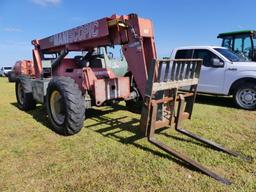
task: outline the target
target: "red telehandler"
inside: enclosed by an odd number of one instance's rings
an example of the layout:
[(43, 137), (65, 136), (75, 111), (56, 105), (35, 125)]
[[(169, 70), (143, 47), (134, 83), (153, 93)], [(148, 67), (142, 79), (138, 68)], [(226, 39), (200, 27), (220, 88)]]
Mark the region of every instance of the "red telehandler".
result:
[(33, 77), (35, 73), (34, 70), (33, 62), (30, 60), (20, 60), (18, 61), (17, 61), (14, 65), (12, 69), (13, 70), (8, 73), (8, 78), (9, 82), (15, 82), (18, 76), (23, 75), (27, 76), (31, 76)]
[[(157, 60), (153, 31), (153, 26), (151, 20), (138, 17), (136, 14), (119, 16), (115, 15), (107, 17), (95, 21), (51, 36), (43, 39), (31, 41), (34, 46), (33, 53), (33, 59), (35, 74), (35, 78), (20, 76), (16, 82), (16, 92), (18, 107), (23, 110), (35, 109), (36, 103), (41, 103), (46, 105), (47, 111), (53, 127), (53, 130), (64, 135), (71, 135), (80, 131), (83, 126), (85, 115), (85, 110), (94, 106), (100, 106), (125, 99), (127, 107), (131, 110), (140, 106), (141, 112), (141, 118), (140, 129), (152, 144), (181, 159), (202, 172), (226, 184), (230, 184), (230, 181), (218, 175), (185, 156), (179, 153), (160, 142), (154, 138), (155, 130), (171, 125), (173, 122), (177, 131), (214, 147), (235, 156), (240, 155), (208, 140), (207, 140), (181, 128), (181, 120), (191, 118), (201, 66), (201, 60), (194, 59), (190, 60), (166, 60), (168, 59)], [(128, 68), (127, 73), (123, 76), (117, 75), (107, 66), (104, 57), (96, 50), (102, 48), (106, 49), (117, 45), (121, 45), (123, 54), (128, 64)], [(83, 52), (80, 56), (69, 58), (66, 56), (72, 52)], [(183, 86), (190, 86), (189, 92), (180, 92), (178, 88)]]

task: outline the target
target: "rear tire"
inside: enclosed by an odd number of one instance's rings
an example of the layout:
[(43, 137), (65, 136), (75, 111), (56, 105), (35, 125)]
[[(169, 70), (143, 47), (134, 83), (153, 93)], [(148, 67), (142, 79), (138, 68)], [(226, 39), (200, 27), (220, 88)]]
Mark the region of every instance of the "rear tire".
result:
[(8, 78), (9, 82), (15, 82), (16, 80), (16, 79), (14, 71), (12, 71), (8, 73)]
[(78, 87), (74, 80), (68, 77), (54, 77), (50, 82), (47, 89), (46, 104), (47, 108), (47, 112), (53, 126), (53, 130), (58, 133), (62, 135), (72, 135), (78, 133), (82, 129), (85, 116), (85, 112), (84, 99), (81, 91)]
[(256, 109), (256, 85), (252, 83), (245, 83), (245, 84), (238, 86), (240, 87), (236, 89), (234, 94), (233, 97), (235, 103), (237, 107), (248, 110), (251, 110)]
[(17, 102), (18, 108), (25, 111), (33, 109), (36, 107), (36, 102), (33, 97), (31, 84), (31, 80), (28, 78), (24, 76), (19, 76), (21, 77), (18, 77), (15, 85), (15, 89)]

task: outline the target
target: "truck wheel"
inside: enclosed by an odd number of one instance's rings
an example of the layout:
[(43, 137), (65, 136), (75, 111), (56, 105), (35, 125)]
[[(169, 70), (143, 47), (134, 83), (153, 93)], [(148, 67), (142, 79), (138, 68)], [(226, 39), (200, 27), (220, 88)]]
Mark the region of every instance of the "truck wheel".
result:
[(236, 105), (240, 108), (248, 110), (251, 110), (256, 109), (256, 85), (251, 83), (247, 83), (243, 85), (242, 85), (237, 89), (236, 90), (233, 96), (234, 101)]
[(36, 107), (36, 102), (33, 98), (32, 92), (31, 81), (29, 78), (23, 76), (19, 76), (21, 77), (18, 77), (15, 85), (15, 89), (17, 102), (18, 108), (25, 111), (33, 109)]
[(83, 126), (83, 124), (85, 117), (85, 112), (84, 99), (81, 91), (78, 87), (74, 80), (68, 77), (54, 77), (49, 83), (47, 90), (46, 103), (48, 115), (50, 119), (53, 126), (53, 130), (58, 133), (62, 135), (72, 135), (79, 132)]

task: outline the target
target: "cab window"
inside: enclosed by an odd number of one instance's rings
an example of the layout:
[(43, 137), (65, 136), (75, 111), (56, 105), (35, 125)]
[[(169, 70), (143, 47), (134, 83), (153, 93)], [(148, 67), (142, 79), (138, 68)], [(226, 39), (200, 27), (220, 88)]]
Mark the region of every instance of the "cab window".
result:
[(223, 39), (223, 41), (222, 46), (232, 50), (232, 40), (234, 40), (230, 37)]
[(191, 49), (187, 49), (189, 50), (179, 50), (176, 52), (175, 59), (191, 59), (192, 57), (193, 50)]
[(203, 59), (203, 66), (208, 67), (215, 67), (212, 64), (212, 60), (215, 58), (220, 59), (219, 57), (210, 51), (206, 49), (198, 49), (194, 50), (194, 53), (193, 58), (196, 59)]
[(252, 45), (250, 37), (238, 37), (240, 38), (235, 38), (234, 43), (234, 52), (240, 56), (248, 60), (249, 60), (252, 55)]

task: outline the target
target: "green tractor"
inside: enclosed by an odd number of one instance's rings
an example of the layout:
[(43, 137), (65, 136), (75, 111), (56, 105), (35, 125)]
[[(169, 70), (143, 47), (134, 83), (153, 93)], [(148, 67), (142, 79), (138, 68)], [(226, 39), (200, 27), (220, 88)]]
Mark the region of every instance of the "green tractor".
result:
[(244, 30), (242, 31), (238, 31), (222, 33), (220, 33), (217, 37), (222, 39), (222, 47), (226, 47), (228, 48), (243, 58), (248, 61), (256, 61), (256, 30)]

